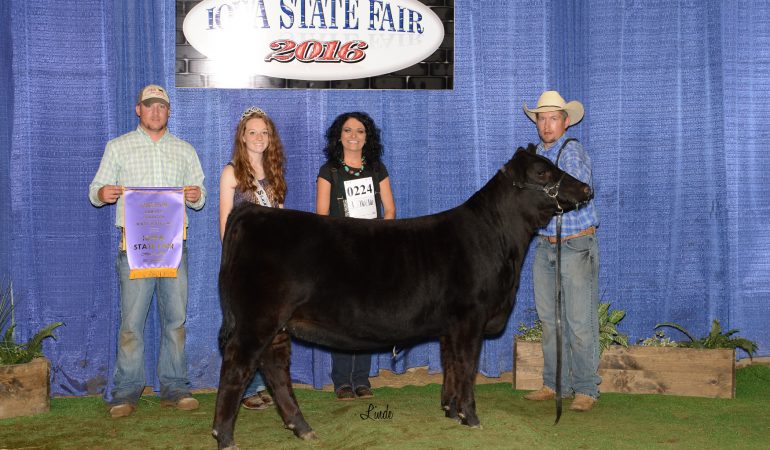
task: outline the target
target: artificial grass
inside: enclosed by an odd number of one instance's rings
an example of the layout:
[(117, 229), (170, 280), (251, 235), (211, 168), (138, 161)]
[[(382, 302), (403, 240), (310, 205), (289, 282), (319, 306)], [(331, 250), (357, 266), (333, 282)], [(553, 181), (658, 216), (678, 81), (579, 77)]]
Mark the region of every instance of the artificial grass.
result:
[[(483, 429), (470, 429), (444, 417), (439, 405), (440, 385), (374, 389), (375, 398), (343, 402), (335, 401), (330, 392), (297, 389), (295, 392), (305, 417), (320, 438), (316, 442), (301, 441), (285, 428), (275, 410), (240, 411), (236, 428), (236, 441), (241, 449), (263, 448), (310, 449), (344, 448), (357, 449), (425, 448), (430, 449), (710, 449), (765, 449), (770, 447), (770, 367), (755, 365), (737, 370), (737, 394), (735, 399), (712, 399), (655, 395), (603, 394), (593, 411), (586, 413), (569, 412), (567, 401), (560, 423), (554, 426), (555, 402), (530, 402), (522, 399), (523, 391), (514, 391), (508, 383), (476, 386), (476, 402)], [(85, 449), (216, 448), (216, 441), (210, 436), (216, 394), (195, 394), (202, 404), (200, 410), (187, 412), (161, 408), (157, 397), (144, 396), (133, 416), (112, 420), (101, 398), (53, 398), (50, 412), (31, 417), (0, 420), (0, 449), (42, 448), (46, 449), (69, 448)], [(363, 418), (371, 406), (377, 408), (369, 413), (388, 411), (377, 420)]]

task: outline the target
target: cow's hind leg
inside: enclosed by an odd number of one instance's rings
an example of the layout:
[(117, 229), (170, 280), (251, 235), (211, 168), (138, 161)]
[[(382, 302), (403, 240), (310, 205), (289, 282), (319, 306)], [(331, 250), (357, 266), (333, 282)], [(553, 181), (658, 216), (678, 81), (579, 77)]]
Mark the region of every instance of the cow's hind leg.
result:
[(444, 366), (444, 370), (451, 372), (445, 376), (445, 380), (453, 382), (443, 390), (447, 395), (448, 406), (447, 415), (449, 417), (454, 408), (461, 423), (473, 427), (480, 427), (480, 422), (476, 414), (475, 406), (474, 385), (477, 372), (482, 336), (481, 330), (473, 327), (460, 327), (460, 329), (455, 329), (451, 334), (444, 337), (442, 341), (442, 357), (453, 363)]
[(317, 438), (315, 433), (305, 420), (298, 405), (290, 380), (290, 366), (291, 344), (290, 336), (285, 332), (281, 332), (276, 335), (271, 344), (262, 355), (261, 364), (262, 373), (266, 381), (273, 391), (276, 407), (287, 428), (293, 431), (296, 436), (302, 439), (308, 440)]
[(235, 448), (234, 433), (234, 427), (240, 405), (241, 398), (248, 384), (256, 370), (258, 349), (252, 345), (243, 345), (237, 336), (231, 336), (224, 348), (215, 408), (214, 424), (212, 433), (218, 442), (218, 448), (223, 449)]

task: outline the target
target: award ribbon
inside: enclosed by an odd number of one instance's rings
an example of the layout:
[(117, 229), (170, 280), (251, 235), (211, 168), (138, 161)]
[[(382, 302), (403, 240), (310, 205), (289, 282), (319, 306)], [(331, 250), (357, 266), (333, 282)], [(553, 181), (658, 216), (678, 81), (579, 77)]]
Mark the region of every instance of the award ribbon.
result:
[(182, 254), (185, 226), (185, 203), (183, 187), (162, 187), (158, 188), (126, 187), (123, 196), (124, 214), (123, 221), (126, 249), (130, 271), (129, 279), (163, 277), (176, 277)]

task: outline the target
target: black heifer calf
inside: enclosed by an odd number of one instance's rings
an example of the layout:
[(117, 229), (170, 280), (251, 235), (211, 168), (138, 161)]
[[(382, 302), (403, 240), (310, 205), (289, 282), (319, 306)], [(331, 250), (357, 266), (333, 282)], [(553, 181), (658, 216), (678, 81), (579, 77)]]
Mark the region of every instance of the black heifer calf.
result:
[(289, 371), (290, 336), (334, 348), (355, 351), (382, 349), (439, 337), (443, 370), (441, 404), (447, 417), (478, 427), (473, 388), (483, 335), (502, 332), (512, 309), (522, 263), (533, 234), (559, 210), (570, 210), (591, 198), (590, 188), (557, 168), (545, 158), (535, 155), (533, 144), (526, 150), (520, 149), (486, 185), (462, 205), (439, 214), (393, 221), (334, 218), (303, 212), (250, 206), (237, 208), (229, 217), (224, 239), (219, 280), (220, 299), (223, 316), (219, 342), (223, 357), (213, 430), (220, 448), (234, 447), (233, 431), (241, 396), (258, 367), (274, 393), (277, 409), (286, 427), (305, 440), (316, 437), (299, 408), (291, 386)]

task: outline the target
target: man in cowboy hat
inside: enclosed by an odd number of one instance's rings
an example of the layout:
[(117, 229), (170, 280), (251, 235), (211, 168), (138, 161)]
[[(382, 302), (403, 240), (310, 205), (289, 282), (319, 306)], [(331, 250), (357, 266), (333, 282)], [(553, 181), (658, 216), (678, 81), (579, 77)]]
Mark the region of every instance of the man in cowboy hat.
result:
[[(595, 232), (599, 222), (594, 204), (592, 200), (584, 207), (564, 214), (562, 218), (561, 249), (562, 323), (563, 330), (561, 384), (563, 397), (575, 397), (569, 409), (582, 412), (591, 410), (598, 397), (598, 386), (602, 380), (597, 373), (599, 360), (598, 309), (598, 244)], [(590, 185), (592, 177), (591, 160), (581, 143), (565, 136), (566, 129), (582, 120), (584, 113), (583, 105), (577, 101), (566, 102), (557, 91), (545, 91), (539, 98), (536, 108), (530, 109), (524, 104), (524, 112), (536, 125), (541, 141), (537, 148), (538, 154), (546, 157), (572, 176)], [(540, 230), (533, 270), (535, 301), (537, 312), (543, 327), (542, 345), (544, 356), (543, 387), (524, 396), (528, 400), (549, 400), (555, 398), (556, 370), (556, 292), (556, 260), (557, 252), (556, 217), (548, 225)]]

